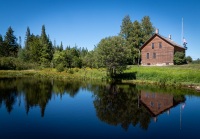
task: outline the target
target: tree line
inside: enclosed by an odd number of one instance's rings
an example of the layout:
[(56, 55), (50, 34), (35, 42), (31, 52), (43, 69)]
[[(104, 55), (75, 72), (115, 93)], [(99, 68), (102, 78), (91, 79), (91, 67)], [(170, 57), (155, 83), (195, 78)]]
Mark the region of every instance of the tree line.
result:
[[(136, 20), (132, 22), (129, 15), (128, 15), (123, 18), (120, 31), (116, 36), (111, 36), (103, 38), (97, 45), (93, 50), (89, 51), (85, 48), (83, 48), (76, 46), (72, 47), (68, 46), (63, 49), (63, 44), (57, 45), (51, 41), (49, 35), (46, 34), (45, 25), (42, 26), (41, 35), (35, 35), (31, 32), (29, 27), (27, 27), (25, 38), (24, 47), (21, 46), (21, 37), (17, 38), (14, 34), (14, 30), (10, 27), (8, 29), (4, 38), (0, 34), (0, 59), (1, 63), (0, 65), (0, 69), (18, 69), (23, 69), (37, 67), (47, 67), (56, 68), (61, 71), (65, 68), (72, 68), (76, 67), (80, 68), (85, 67), (95, 68), (99, 68), (103, 67), (107, 69), (109, 76), (115, 76), (115, 74), (121, 72), (125, 69), (127, 64), (137, 64), (140, 59), (139, 48), (143, 43), (149, 39), (154, 32), (154, 28), (150, 20), (150, 16), (144, 16), (140, 22)], [(28, 67), (31, 63), (33, 66)], [(9, 65), (12, 64), (12, 66)]]

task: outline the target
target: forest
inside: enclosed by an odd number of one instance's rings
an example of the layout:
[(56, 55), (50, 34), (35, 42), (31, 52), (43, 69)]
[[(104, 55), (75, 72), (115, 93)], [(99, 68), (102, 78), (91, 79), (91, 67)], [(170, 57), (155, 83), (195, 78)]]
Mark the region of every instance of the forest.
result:
[(61, 41), (57, 46), (54, 39), (54, 44), (46, 32), (45, 25), (42, 25), (41, 33), (40, 35), (36, 35), (32, 33), (28, 26), (25, 34), (24, 43), (22, 46), (21, 37), (17, 38), (14, 34), (14, 30), (10, 26), (4, 36), (4, 38), (0, 33), (0, 70), (22, 70), (31, 69), (50, 68), (54, 68), (60, 72), (66, 69), (77, 68), (83, 68), (87, 67), (92, 68), (106, 68), (108, 75), (112, 77), (116, 75), (116, 73), (121, 73), (129, 65), (139, 64), (140, 60), (139, 48), (143, 44), (151, 37), (155, 30), (155, 28), (151, 22), (149, 16), (145, 16), (139, 21), (135, 20), (133, 23), (128, 14), (122, 20), (121, 28), (119, 32), (116, 36), (109, 36), (101, 39), (101, 40), (93, 50), (89, 51), (85, 48), (74, 46), (73, 47), (69, 46), (64, 47)]

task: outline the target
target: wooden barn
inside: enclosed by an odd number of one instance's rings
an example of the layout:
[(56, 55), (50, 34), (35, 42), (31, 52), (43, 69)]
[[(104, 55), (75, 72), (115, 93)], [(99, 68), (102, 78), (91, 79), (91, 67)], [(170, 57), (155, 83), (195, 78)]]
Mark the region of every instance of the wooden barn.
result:
[(145, 41), (144, 45), (140, 48), (141, 54), (141, 65), (155, 65), (159, 66), (166, 65), (172, 65), (174, 64), (173, 60), (175, 52), (177, 52), (177, 51), (185, 53), (185, 51), (186, 49), (180, 45), (179, 45), (173, 41), (172, 42), (171, 35), (167, 38), (160, 35), (157, 29), (156, 32), (146, 43)]

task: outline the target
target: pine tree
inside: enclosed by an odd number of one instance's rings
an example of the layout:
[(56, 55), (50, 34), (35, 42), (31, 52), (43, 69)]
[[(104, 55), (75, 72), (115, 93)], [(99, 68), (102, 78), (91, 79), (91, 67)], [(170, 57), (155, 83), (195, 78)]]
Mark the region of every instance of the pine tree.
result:
[(21, 36), (19, 36), (19, 44), (18, 42), (19, 48), (23, 47), (21, 45)]
[(3, 55), (3, 38), (1, 34), (0, 35), (0, 57), (4, 56)]
[(3, 38), (1, 34), (0, 35), (0, 46), (3, 42)]
[(27, 29), (25, 37), (25, 48), (29, 47), (28, 46), (28, 44), (30, 40), (31, 33), (30, 32), (30, 28), (28, 26)]
[(4, 53), (6, 57), (10, 56), (13, 57), (17, 57), (18, 50), (19, 48), (18, 49), (17, 39), (14, 34), (14, 32), (12, 28), (10, 27), (9, 27), (4, 38), (4, 42), (5, 42), (4, 48), (3, 48), (5, 53)]
[(63, 47), (62, 40), (60, 46), (59, 50), (62, 51), (63, 51)]
[(50, 63), (53, 57), (53, 45), (49, 38), (50, 37), (47, 37), (45, 29), (45, 27), (43, 24), (42, 28), (41, 37), (40, 35), (41, 45), (41, 54), (40, 61), (42, 65), (42, 66), (47, 67), (51, 66), (50, 65)]
[(42, 50), (41, 52), (41, 50), (42, 46), (41, 48), (40, 36), (36, 35), (38, 36), (36, 36), (32, 34), (31, 33), (30, 39), (28, 45), (30, 46), (28, 46), (29, 48), (27, 52), (28, 52), (27, 59), (28, 60), (31, 62), (38, 63), (40, 64), (42, 62), (40, 61), (41, 55)]
[(48, 38), (46, 34), (45, 27), (45, 25), (42, 25), (41, 39), (41, 43), (44, 44), (48, 44)]

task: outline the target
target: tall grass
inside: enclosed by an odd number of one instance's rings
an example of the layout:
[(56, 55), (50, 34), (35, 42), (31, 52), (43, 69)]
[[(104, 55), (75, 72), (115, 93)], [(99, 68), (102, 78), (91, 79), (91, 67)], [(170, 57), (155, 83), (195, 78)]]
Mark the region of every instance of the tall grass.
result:
[(162, 85), (169, 84), (175, 85), (180, 84), (189, 84), (200, 83), (200, 64), (191, 64), (191, 65), (173, 66), (165, 66), (161, 67), (151, 66), (141, 66), (139, 67), (133, 66), (124, 72), (130, 73), (133, 72), (137, 73), (136, 74), (136, 80), (147, 81), (151, 81), (156, 82)]
[(107, 78), (106, 75), (106, 70), (104, 69), (99, 69), (83, 68), (81, 69), (77, 68), (65, 69), (65, 70), (61, 72), (62, 71), (57, 71), (57, 69), (47, 68), (43, 68), (45, 69), (35, 70), (0, 70), (0, 77), (22, 77), (31, 76), (45, 78), (65, 79), (82, 80), (94, 79), (103, 80)]
[[(188, 64), (190, 65), (176, 66), (165, 66), (161, 67), (149, 66), (132, 66), (127, 69), (122, 75), (118, 76), (116, 76), (123, 80), (129, 82), (135, 81), (133, 82), (150, 82), (161, 85), (173, 85), (177, 86), (182, 85), (200, 85), (200, 64)], [(47, 68), (43, 68), (45, 69), (35, 70), (0, 70), (0, 77), (17, 77), (30, 76), (39, 77), (46, 78), (44, 77), (51, 78), (61, 79), (80, 80), (84, 80), (95, 79), (102, 80), (109, 79), (106, 75), (106, 69), (102, 68), (98, 69), (85, 68), (79, 69), (80, 68), (65, 69), (62, 71), (58, 72), (57, 69)]]

